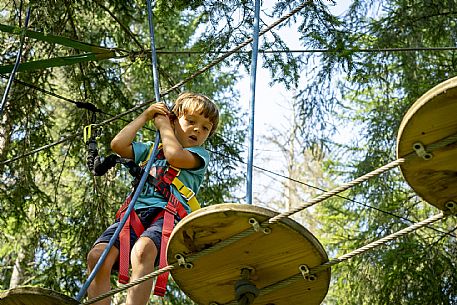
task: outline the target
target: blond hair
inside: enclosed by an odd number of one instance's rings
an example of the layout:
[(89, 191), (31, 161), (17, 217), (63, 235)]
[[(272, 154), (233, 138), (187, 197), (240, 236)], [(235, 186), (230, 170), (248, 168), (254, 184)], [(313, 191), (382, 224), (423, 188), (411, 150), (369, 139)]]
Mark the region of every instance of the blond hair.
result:
[(193, 113), (198, 113), (208, 119), (212, 124), (212, 128), (209, 135), (210, 136), (215, 132), (218, 126), (219, 122), (219, 111), (215, 103), (213, 102), (207, 97), (201, 94), (186, 92), (179, 95), (174, 104), (172, 111), (178, 118), (186, 114)]

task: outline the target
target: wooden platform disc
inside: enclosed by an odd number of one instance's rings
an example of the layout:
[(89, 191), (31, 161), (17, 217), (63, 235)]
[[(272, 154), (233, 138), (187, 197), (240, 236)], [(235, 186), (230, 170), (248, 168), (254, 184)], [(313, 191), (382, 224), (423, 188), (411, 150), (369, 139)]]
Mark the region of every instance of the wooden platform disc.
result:
[[(260, 290), (296, 275), (300, 275), (299, 279), (292, 283), (268, 293), (259, 295), (252, 304), (273, 305), (320, 305), (328, 290), (330, 279), (330, 269), (320, 272), (314, 281), (306, 280), (302, 277), (299, 267), (304, 264), (311, 268), (328, 261), (325, 251), (317, 239), (307, 230), (296, 222), (290, 219), (285, 219), (270, 226), (271, 233), (267, 234), (261, 231), (256, 232), (218, 250), (209, 253), (192, 261), (193, 267), (189, 269), (178, 267), (171, 271), (173, 277), (179, 286), (192, 300), (201, 305), (224, 304), (229, 303), (235, 299), (235, 292), (234, 285), (241, 277), (241, 269), (246, 268), (253, 268), (253, 275), (250, 279)], [(186, 258), (253, 227), (249, 222), (252, 217), (260, 223), (278, 214), (267, 209), (245, 204), (220, 204), (198, 210), (183, 219), (173, 231), (168, 248), (168, 261), (170, 265), (178, 262), (174, 255), (181, 254)]]
[[(399, 158), (415, 152), (413, 145), (417, 142), (422, 143), (425, 147), (457, 133), (457, 76), (436, 86), (427, 92), (415, 102), (405, 115), (400, 126), (397, 141), (397, 154)], [(426, 201), (442, 210), (446, 209), (445, 204), (449, 201), (457, 201), (457, 142), (431, 152), (432, 156), (428, 161), (420, 157), (409, 158), (400, 167), (404, 178), (417, 194)]]
[(18, 287), (5, 291), (0, 291), (0, 305), (76, 305), (81, 303), (70, 297), (54, 291), (49, 289), (42, 288), (36, 287)]

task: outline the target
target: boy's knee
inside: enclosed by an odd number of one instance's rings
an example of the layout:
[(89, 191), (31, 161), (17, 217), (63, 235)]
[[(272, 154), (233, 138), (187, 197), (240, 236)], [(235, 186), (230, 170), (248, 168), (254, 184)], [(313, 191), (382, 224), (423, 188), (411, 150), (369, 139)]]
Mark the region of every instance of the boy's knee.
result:
[[(103, 253), (106, 247), (106, 244), (101, 243), (94, 246), (89, 252), (87, 256), (87, 263), (90, 270), (92, 270), (95, 266), (99, 260)], [(106, 258), (104, 264), (102, 265), (107, 265), (107, 261), (110, 259)]]
[(157, 249), (154, 243), (149, 238), (145, 238), (143, 237), (138, 240), (135, 244), (132, 250), (131, 256), (132, 254), (132, 261), (133, 259), (140, 264), (147, 264), (151, 263), (154, 264), (155, 259), (157, 255)]

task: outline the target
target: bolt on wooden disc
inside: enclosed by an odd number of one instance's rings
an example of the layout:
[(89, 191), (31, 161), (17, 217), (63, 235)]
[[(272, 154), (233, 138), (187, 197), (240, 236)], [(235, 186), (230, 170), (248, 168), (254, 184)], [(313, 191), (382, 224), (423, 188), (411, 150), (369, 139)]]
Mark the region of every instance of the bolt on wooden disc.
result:
[(0, 292), (0, 305), (76, 305), (81, 303), (72, 298), (52, 290), (38, 287), (18, 287), (12, 289)]
[(457, 144), (454, 140), (442, 147), (431, 150), (429, 148), (444, 140), (457, 134), (457, 76), (439, 84), (427, 92), (415, 102), (405, 115), (401, 123), (397, 139), (397, 157), (402, 158), (412, 154), (400, 167), (404, 178), (416, 193), (429, 203), (442, 210), (446, 210), (446, 204), (451, 201), (457, 201)]
[[(329, 260), (325, 251), (317, 239), (306, 229), (296, 222), (288, 218), (265, 228), (257, 226), (278, 214), (265, 208), (244, 204), (220, 204), (198, 210), (185, 217), (175, 228), (170, 239), (167, 256), (169, 264), (176, 264), (180, 258), (182, 267), (177, 267), (171, 271), (173, 278), (179, 286), (192, 300), (201, 305), (227, 304), (235, 299), (235, 284), (241, 277), (241, 272), (246, 269), (250, 270), (250, 279), (260, 291), (260, 295), (256, 297), (253, 304), (284, 305), (319, 305), (327, 293), (330, 280), (330, 268), (305, 279), (300, 270), (307, 269), (300, 266), (315, 267)], [(238, 239), (233, 237), (247, 232), (253, 233)], [(213, 248), (233, 240), (235, 241), (216, 250)]]

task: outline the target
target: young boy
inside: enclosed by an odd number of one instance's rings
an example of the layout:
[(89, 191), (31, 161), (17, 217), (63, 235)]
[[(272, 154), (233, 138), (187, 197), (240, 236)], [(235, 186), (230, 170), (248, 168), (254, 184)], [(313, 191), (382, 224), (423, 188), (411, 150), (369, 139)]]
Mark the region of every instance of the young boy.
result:
[[(154, 120), (154, 124), (160, 133), (162, 144), (162, 149), (165, 159), (155, 161), (151, 168), (150, 175), (155, 176), (169, 165), (181, 169), (179, 179), (190, 189), (197, 193), (202, 181), (209, 162), (209, 154), (202, 146), (205, 142), (216, 130), (219, 120), (219, 113), (216, 105), (205, 96), (193, 93), (183, 93), (177, 99), (171, 113), (163, 103), (156, 103), (152, 105), (119, 132), (111, 142), (111, 149), (122, 157), (133, 159), (137, 164), (147, 159), (152, 144), (135, 142), (133, 141), (139, 129), (143, 127), (148, 120)], [(135, 205), (135, 211), (146, 230), (139, 236), (133, 235), (130, 240), (131, 246), (131, 280), (137, 279), (154, 271), (160, 253), (163, 218), (157, 220), (156, 217), (167, 205), (168, 200), (153, 186), (146, 183)], [(93, 298), (110, 290), (110, 280), (111, 270), (119, 263), (119, 238), (109, 252), (104, 262), (98, 271), (88, 290), (89, 298)], [(107, 229), (95, 243), (88, 255), (88, 267), (90, 273), (93, 269), (106, 246), (120, 222), (116, 222)], [(128, 289), (126, 305), (145, 305), (149, 300), (153, 283), (152, 279)], [(188, 213), (192, 212), (187, 202), (174, 186), (170, 186), (173, 193)], [(109, 305), (111, 300), (107, 298), (96, 303), (100, 305)]]

